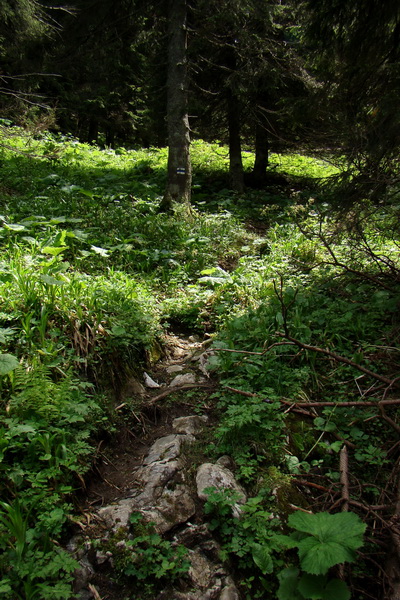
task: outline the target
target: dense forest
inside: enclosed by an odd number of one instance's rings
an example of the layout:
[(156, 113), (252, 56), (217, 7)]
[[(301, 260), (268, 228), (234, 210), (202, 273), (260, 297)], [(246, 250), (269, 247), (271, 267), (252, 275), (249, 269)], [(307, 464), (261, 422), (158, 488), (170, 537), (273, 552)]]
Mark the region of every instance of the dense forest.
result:
[[(33, 0), (0, 0), (0, 596), (6, 600), (207, 600), (301, 600), (400, 599), (400, 374), (400, 200), (400, 5), (394, 0), (113, 0), (72, 0), (67, 4)], [(196, 500), (193, 521), (203, 537), (200, 555), (208, 566), (212, 553), (223, 567), (227, 585), (204, 590), (193, 574), (200, 556), (183, 529), (188, 517), (162, 530), (142, 512), (131, 512), (129, 526), (105, 531), (98, 511), (132, 485), (121, 476), (124, 463), (137, 466), (158, 433), (166, 433), (173, 418), (189, 415), (208, 419), (206, 429), (184, 449), (188, 469), (185, 485), (195, 487), (200, 467), (225, 459), (225, 467), (241, 488), (212, 486)], [(181, 372), (181, 384), (171, 383), (172, 373)], [(183, 361), (183, 348), (195, 350)]]

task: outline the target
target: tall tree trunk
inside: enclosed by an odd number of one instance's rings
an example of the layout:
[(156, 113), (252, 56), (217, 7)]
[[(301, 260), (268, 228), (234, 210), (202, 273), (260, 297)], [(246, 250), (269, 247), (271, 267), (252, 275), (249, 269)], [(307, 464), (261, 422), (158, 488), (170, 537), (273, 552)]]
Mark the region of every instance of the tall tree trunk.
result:
[(90, 118), (89, 122), (88, 131), (87, 141), (90, 143), (97, 143), (98, 141), (98, 121), (94, 118)]
[(230, 88), (229, 88), (227, 99), (227, 113), (229, 136), (229, 156), (230, 162), (229, 166), (230, 182), (231, 188), (238, 192), (243, 192), (244, 188), (244, 180), (241, 148), (240, 127), (240, 116), (239, 103), (237, 98)]
[(168, 27), (168, 70), (167, 93), (167, 110), (168, 144), (169, 148), (168, 157), (168, 178), (166, 190), (161, 206), (161, 210), (169, 210), (178, 203), (185, 206), (189, 209), (190, 203), (192, 174), (190, 156), (190, 146), (189, 125), (187, 107), (187, 94), (188, 82), (186, 50), (187, 46), (187, 30), (186, 26), (187, 10), (186, 0), (169, 0)]
[(268, 133), (262, 123), (257, 122), (256, 126), (255, 149), (255, 160), (252, 173), (252, 178), (255, 184), (262, 185), (266, 179), (266, 171), (269, 160), (269, 146)]

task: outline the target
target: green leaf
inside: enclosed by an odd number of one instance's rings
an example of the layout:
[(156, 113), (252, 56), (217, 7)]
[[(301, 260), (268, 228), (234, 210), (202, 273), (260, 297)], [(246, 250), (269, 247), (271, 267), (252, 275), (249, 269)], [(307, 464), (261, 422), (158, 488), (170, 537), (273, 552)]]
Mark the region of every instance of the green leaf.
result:
[(14, 333), (14, 328), (1, 328), (0, 326), (0, 343), (6, 343), (7, 339), (6, 340), (7, 336), (12, 336)]
[(270, 553), (268, 549), (265, 545), (258, 544), (254, 544), (252, 549), (252, 553), (253, 559), (255, 563), (259, 568), (263, 574), (273, 573), (273, 562)]
[(49, 254), (53, 256), (56, 256), (60, 254), (69, 248), (66, 246), (59, 246), (57, 247), (47, 246), (41, 249), (41, 254)]
[(92, 245), (91, 248), (92, 251), (104, 257), (108, 257), (109, 256), (109, 252), (106, 249)]
[(10, 354), (0, 354), (0, 375), (5, 375), (9, 373), (18, 367), (19, 363), (18, 359), (14, 356)]
[(13, 591), (11, 587), (8, 583), (9, 580), (7, 578), (7, 581), (4, 581), (0, 582), (0, 594), (5, 594)]
[(3, 226), (7, 229), (13, 231), (22, 231), (26, 230), (25, 226), (21, 225), (22, 224), (13, 224), (9, 223), (11, 224), (4, 224)]
[(301, 596), (298, 591), (298, 585), (299, 569), (293, 567), (289, 567), (281, 571), (278, 577), (280, 584), (279, 588), (277, 591), (277, 596), (278, 600), (303, 600)]
[(40, 278), (42, 282), (48, 285), (64, 285), (65, 283), (65, 281), (61, 280), (59, 280), (51, 276), (47, 275), (40, 275)]
[(333, 579), (327, 584), (325, 591), (324, 600), (350, 600), (351, 596), (351, 593), (346, 583), (338, 579)]
[(308, 514), (299, 511), (289, 516), (289, 525), (298, 531), (309, 534), (309, 536), (297, 542), (301, 564), (302, 568), (310, 574), (325, 574), (330, 567), (336, 564), (355, 561), (355, 550), (363, 544), (362, 534), (364, 533), (366, 526), (356, 514), (348, 512), (335, 514), (324, 513)]
[(342, 581), (335, 579), (328, 581), (326, 576), (321, 576), (306, 574), (304, 574), (300, 579), (298, 587), (299, 591), (306, 599), (315, 600), (350, 600), (351, 595), (348, 586)]
[(90, 198), (93, 198), (95, 195), (92, 191), (81, 188), (80, 187), (79, 192), (82, 194)]
[(19, 434), (33, 433), (33, 435), (37, 431), (33, 426), (25, 424), (18, 424), (14, 426), (10, 426), (10, 437), (13, 437), (21, 435)]
[(315, 600), (319, 600), (323, 599), (327, 582), (327, 576), (317, 575), (304, 574), (299, 581), (298, 588), (300, 592), (306, 599)]
[(126, 329), (122, 326), (118, 325), (114, 325), (111, 329), (111, 334), (117, 337), (123, 337), (127, 335), (127, 333)]

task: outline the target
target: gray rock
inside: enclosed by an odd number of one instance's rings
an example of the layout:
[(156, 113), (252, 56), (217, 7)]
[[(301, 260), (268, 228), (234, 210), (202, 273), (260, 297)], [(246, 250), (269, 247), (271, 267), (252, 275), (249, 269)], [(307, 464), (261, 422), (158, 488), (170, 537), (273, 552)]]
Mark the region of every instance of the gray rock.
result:
[(172, 460), (168, 462), (155, 462), (140, 468), (136, 474), (136, 484), (142, 487), (143, 491), (135, 496), (143, 496), (144, 501), (148, 498), (154, 497), (157, 493), (161, 493), (162, 488), (169, 482), (174, 479), (177, 479), (181, 466), (181, 462), (177, 460)]
[(228, 489), (236, 493), (237, 497), (237, 501), (233, 508), (233, 512), (234, 516), (240, 516), (240, 504), (244, 504), (247, 499), (246, 495), (243, 489), (236, 481), (232, 472), (227, 468), (217, 464), (205, 463), (200, 466), (197, 472), (196, 479), (198, 497), (202, 500), (207, 500), (207, 495), (204, 490), (211, 487), (221, 490)]
[(178, 457), (183, 443), (189, 443), (194, 441), (193, 436), (185, 435), (176, 435), (172, 434), (158, 439), (151, 447), (148, 455), (143, 462), (144, 465), (148, 465), (157, 462), (165, 462), (170, 461)]
[(97, 550), (95, 554), (95, 563), (98, 565), (103, 565), (111, 560), (112, 556), (112, 553), (108, 551), (109, 552), (103, 552), (99, 550)]
[(181, 372), (184, 370), (184, 366), (180, 365), (171, 365), (166, 368), (166, 372), (169, 374), (171, 374)]
[(79, 561), (79, 568), (75, 570), (74, 575), (74, 582), (73, 586), (74, 588), (74, 592), (79, 592), (87, 586), (91, 579), (94, 573), (94, 569), (92, 564), (89, 561), (87, 557), (85, 557)]
[(196, 377), (194, 374), (190, 373), (184, 373), (186, 374), (177, 375), (171, 382), (169, 387), (176, 387), (178, 386), (195, 384), (196, 382)]
[(136, 471), (136, 484), (142, 491), (133, 494), (132, 498), (124, 499), (113, 505), (99, 509), (98, 514), (114, 531), (120, 527), (129, 527), (129, 519), (131, 512), (140, 511), (148, 522), (153, 522), (159, 533), (164, 533), (177, 525), (185, 522), (195, 514), (195, 503), (188, 489), (182, 482), (183, 477), (180, 473), (182, 465), (178, 459), (181, 451), (182, 443), (192, 443), (195, 438), (191, 435), (185, 435), (173, 434), (159, 439), (152, 445), (143, 465)]
[(177, 418), (173, 421), (172, 425), (174, 430), (178, 433), (190, 434), (194, 435), (200, 431), (208, 420), (208, 416), (199, 416), (195, 415), (191, 416)]
[(197, 545), (203, 549), (203, 544), (211, 540), (211, 533), (206, 524), (194, 524), (190, 522), (187, 522), (185, 528), (179, 531), (174, 537), (174, 543), (183, 545), (187, 548), (194, 549)]
[(239, 600), (240, 598), (238, 591), (235, 585), (231, 584), (225, 587), (224, 587), (220, 595), (219, 600)]
[[(176, 419), (173, 423), (174, 434), (160, 438), (151, 447), (142, 465), (135, 472), (135, 487), (129, 498), (124, 498), (112, 505), (100, 508), (97, 512), (109, 530), (117, 531), (121, 528), (126, 528), (125, 538), (117, 543), (123, 547), (133, 534), (128, 531), (131, 512), (140, 512), (146, 521), (154, 523), (156, 531), (161, 535), (181, 524), (173, 542), (185, 545), (188, 549), (191, 565), (189, 573), (190, 591), (185, 592), (168, 589), (158, 597), (167, 600), (239, 600), (239, 595), (226, 565), (220, 562), (220, 548), (205, 524), (193, 525), (189, 521), (195, 514), (196, 508), (193, 494), (185, 482), (185, 461), (181, 457), (185, 443), (193, 443), (196, 435), (208, 420), (206, 416), (193, 415)], [(207, 497), (203, 490), (212, 487), (220, 490), (227, 489), (235, 491), (238, 496), (237, 504), (233, 509), (233, 515), (240, 516), (240, 505), (246, 502), (246, 493), (236, 481), (232, 472), (225, 466), (232, 464), (229, 458), (221, 457), (220, 464), (204, 463), (198, 470), (196, 480), (198, 497), (205, 501)], [(77, 574), (77, 598), (80, 591), (83, 599), (94, 568), (88, 561), (88, 550), (79, 538), (70, 540), (69, 546), (72, 552), (79, 555), (81, 568)], [(112, 565), (112, 553), (92, 550), (96, 567), (100, 571), (107, 562)]]
[(146, 387), (153, 388), (159, 388), (160, 386), (160, 384), (153, 379), (145, 372), (143, 374)]
[(222, 455), (216, 462), (216, 463), (232, 471), (235, 466), (233, 459), (230, 456), (226, 455)]
[(135, 509), (134, 499), (130, 498), (126, 498), (113, 505), (106, 506), (98, 509), (98, 515), (105, 522), (106, 526), (114, 531), (122, 527), (125, 528), (129, 528), (129, 518), (131, 514)]
[(194, 501), (185, 485), (178, 485), (173, 490), (164, 489), (152, 507), (144, 508), (140, 510), (147, 522), (151, 522), (155, 524), (155, 529), (161, 534), (165, 533), (177, 525), (184, 523), (194, 515), (196, 510)]
[(199, 550), (195, 549), (189, 552), (189, 557), (191, 565), (188, 574), (196, 590), (207, 590), (213, 583), (213, 565)]

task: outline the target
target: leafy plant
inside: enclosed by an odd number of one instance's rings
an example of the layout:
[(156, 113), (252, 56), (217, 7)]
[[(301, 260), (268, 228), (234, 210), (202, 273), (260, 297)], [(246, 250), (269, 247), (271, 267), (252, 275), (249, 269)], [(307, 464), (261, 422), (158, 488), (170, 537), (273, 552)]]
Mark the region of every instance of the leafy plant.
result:
[(270, 583), (265, 577), (269, 575), (282, 564), (279, 554), (280, 547), (276, 533), (279, 529), (280, 522), (266, 507), (266, 497), (262, 495), (248, 499), (245, 504), (237, 504), (237, 494), (231, 490), (218, 490), (210, 488), (206, 491), (207, 499), (203, 509), (208, 518), (208, 527), (218, 536), (222, 547), (221, 556), (223, 560), (231, 559), (243, 573), (243, 584), (250, 589), (252, 598), (263, 597), (262, 589), (270, 589)]
[(363, 536), (366, 526), (355, 513), (347, 512), (331, 514), (325, 512), (313, 514), (309, 514), (298, 511), (289, 516), (288, 524), (296, 531), (289, 536), (280, 536), (280, 540), (289, 547), (297, 547), (301, 569), (306, 572), (301, 575), (299, 569), (290, 567), (282, 571), (279, 576), (280, 586), (277, 595), (280, 600), (290, 600), (294, 598), (300, 598), (320, 600), (349, 600), (350, 592), (345, 583), (341, 580), (329, 578), (327, 574), (331, 567), (346, 562), (353, 562), (356, 558), (356, 550), (363, 545)]
[(190, 563), (187, 559), (187, 551), (185, 547), (171, 543), (155, 532), (154, 524), (145, 522), (141, 513), (132, 513), (130, 520), (133, 532), (132, 538), (127, 542), (123, 550), (113, 546), (114, 542), (111, 539), (111, 545), (118, 570), (136, 583), (142, 590), (144, 586), (153, 590), (168, 582), (172, 582), (184, 576), (188, 571)]

